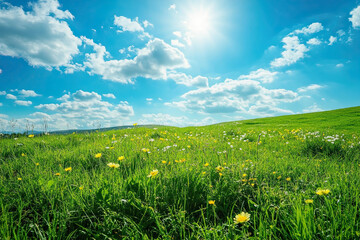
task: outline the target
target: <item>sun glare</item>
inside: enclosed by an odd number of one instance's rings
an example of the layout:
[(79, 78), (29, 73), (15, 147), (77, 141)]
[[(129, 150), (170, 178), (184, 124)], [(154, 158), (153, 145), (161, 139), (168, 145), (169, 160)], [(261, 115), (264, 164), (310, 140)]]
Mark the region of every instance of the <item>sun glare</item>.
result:
[(191, 12), (193, 13), (189, 14), (187, 22), (189, 30), (193, 35), (200, 35), (208, 33), (210, 29), (210, 24), (211, 18), (210, 20), (210, 15), (207, 11), (203, 10), (198, 10), (200, 11)]

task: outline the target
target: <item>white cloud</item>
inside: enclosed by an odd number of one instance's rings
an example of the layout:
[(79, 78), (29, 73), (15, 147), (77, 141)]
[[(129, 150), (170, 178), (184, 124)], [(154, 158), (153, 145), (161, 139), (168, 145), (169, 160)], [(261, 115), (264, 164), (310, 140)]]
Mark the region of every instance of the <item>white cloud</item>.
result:
[(300, 42), (298, 36), (294, 36), (290, 37), (288, 36), (283, 38), (282, 42), (286, 44), (282, 47), (286, 50), (282, 52), (282, 57), (276, 59), (271, 62), (271, 66), (274, 67), (288, 66), (296, 62), (304, 57), (304, 53), (308, 51), (308, 49), (304, 44), (300, 44)]
[(11, 94), (7, 94), (6, 97), (6, 99), (16, 100), (17, 98), (15, 95)]
[(305, 109), (303, 109), (304, 114), (305, 113), (316, 112), (325, 111), (319, 107), (315, 102), (314, 104), (309, 107)]
[(171, 10), (176, 10), (176, 4), (171, 4), (168, 9)]
[(336, 32), (340, 38), (341, 37), (344, 36), (346, 34), (344, 30), (341, 29)]
[(6, 95), (6, 91), (0, 91), (0, 95)]
[(73, 128), (94, 128), (95, 125), (101, 124), (102, 127), (108, 127), (112, 126), (123, 125), (124, 121), (128, 121), (130, 117), (134, 115), (133, 107), (126, 101), (121, 101), (115, 105), (102, 100), (100, 94), (93, 92), (88, 92), (79, 90), (74, 93), (69, 93), (57, 99), (62, 103), (57, 103), (41, 104), (34, 107), (48, 112), (49, 122), (54, 129), (65, 129), (70, 127)]
[(277, 71), (273, 72), (260, 68), (255, 71), (250, 72), (250, 74), (246, 75), (242, 75), (238, 78), (244, 80), (244, 79), (255, 80), (261, 81), (261, 82), (265, 83), (269, 83), (273, 82), (276, 77), (276, 76), (278, 73)]
[(246, 108), (256, 105), (262, 106), (265, 103), (270, 103), (275, 106), (276, 104), (280, 103), (297, 101), (299, 98), (297, 93), (289, 90), (281, 89), (267, 89), (261, 86), (260, 82), (252, 80), (238, 80), (226, 79), (224, 82), (215, 84), (210, 87), (192, 90), (182, 95), (182, 101), (167, 103), (165, 105), (179, 108), (186, 111), (193, 111), (203, 113), (222, 113), (243, 112), (247, 112)]
[(330, 36), (329, 40), (329, 44), (327, 45), (333, 45), (333, 43), (337, 42), (337, 37), (331, 36)]
[(320, 45), (322, 43), (319, 39), (315, 38), (312, 38), (308, 40), (307, 43), (307, 44), (314, 45)]
[(69, 11), (63, 11), (59, 9), (59, 4), (57, 0), (42, 0), (38, 2), (30, 4), (33, 11), (25, 12), (22, 7), (18, 7), (7, 4), (0, 9), (0, 43), (0, 55), (23, 58), (32, 66), (43, 66), (50, 70), (53, 67), (58, 67), (70, 64), (73, 56), (79, 53), (78, 46), (81, 45), (81, 40), (74, 35), (67, 23), (62, 19), (72, 19), (74, 18)]
[(16, 99), (15, 104), (23, 106), (28, 106), (32, 104), (32, 102), (31, 101), (27, 101), (17, 100)]
[(132, 20), (123, 16), (118, 16), (114, 15), (114, 25), (115, 25), (121, 28), (117, 31), (122, 32), (127, 31), (134, 32), (138, 31), (143, 33), (144, 29), (140, 24), (137, 17), (135, 20)]
[(154, 27), (154, 25), (148, 21), (146, 19), (145, 21), (144, 19), (143, 24), (145, 28), (150, 27)]
[(289, 110), (287, 110), (272, 106), (273, 105), (253, 105), (255, 106), (251, 106), (248, 113), (257, 116), (262, 116), (262, 117), (278, 115), (291, 114), (293, 114), (293, 112)]
[(171, 40), (171, 45), (178, 47), (184, 47), (185, 45), (180, 42), (180, 41), (176, 39), (177, 40)]
[(170, 114), (158, 113), (156, 114), (142, 114), (142, 117), (138, 121), (139, 124), (155, 124), (159, 125), (178, 126), (182, 126), (186, 125), (189, 121), (189, 119), (185, 116), (178, 116), (180, 117), (169, 115)]
[(151, 98), (146, 98), (146, 101), (150, 102), (154, 100)]
[(182, 37), (182, 33), (179, 31), (174, 31), (173, 34), (178, 37), (181, 38)]
[(3, 106), (3, 103), (0, 102), (0, 106)]
[(344, 64), (340, 63), (335, 65), (337, 66), (335, 67), (339, 68), (344, 67)]
[(0, 69), (0, 75), (2, 73), (2, 69)]
[(181, 84), (187, 86), (204, 87), (208, 87), (208, 79), (207, 77), (199, 76), (193, 77), (190, 75), (186, 75), (185, 73), (171, 72), (167, 75), (168, 79), (170, 79), (174, 80), (177, 84)]
[(155, 79), (167, 79), (167, 71), (178, 68), (186, 68), (190, 66), (183, 53), (179, 50), (167, 44), (163, 40), (155, 38), (149, 41), (144, 48), (137, 50), (137, 54), (133, 59), (111, 60), (107, 61), (103, 59), (108, 53), (103, 45), (94, 43), (93, 40), (82, 37), (83, 41), (88, 45), (94, 47), (95, 53), (86, 54), (86, 62), (83, 64), (90, 69), (90, 74), (96, 74), (101, 75), (103, 79), (124, 83), (133, 83), (133, 79), (140, 77)]
[(360, 5), (359, 5), (350, 12), (351, 17), (349, 18), (350, 19), (348, 20), (352, 22), (352, 27), (355, 28), (360, 27)]
[(320, 89), (325, 87), (317, 84), (312, 84), (310, 85), (305, 87), (301, 87), (296, 90), (299, 92), (304, 92)]
[(20, 95), (20, 97), (25, 97), (23, 98), (32, 97), (37, 97), (42, 95), (36, 93), (35, 91), (31, 90), (27, 90), (21, 89), (23, 90), (18, 90), (18, 92)]
[(109, 98), (116, 99), (115, 95), (111, 93), (107, 93), (109, 94), (102, 94), (102, 96)]
[(310, 24), (308, 27), (304, 27), (300, 30), (296, 30), (292, 33), (299, 34), (303, 34), (307, 35), (311, 34), (316, 33), (323, 30), (324, 29), (321, 23), (317, 22)]

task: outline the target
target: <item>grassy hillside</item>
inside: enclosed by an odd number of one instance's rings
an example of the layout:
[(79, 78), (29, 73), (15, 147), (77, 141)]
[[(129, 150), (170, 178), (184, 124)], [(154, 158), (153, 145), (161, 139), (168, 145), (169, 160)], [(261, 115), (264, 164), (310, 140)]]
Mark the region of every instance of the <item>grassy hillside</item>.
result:
[(224, 123), (202, 127), (173, 128), (169, 127), (123, 129), (103, 132), (27, 137), (15, 139), (0, 139), (0, 239), (208, 239), (356, 239), (360, 237), (360, 142), (359, 129), (360, 107), (324, 112)]

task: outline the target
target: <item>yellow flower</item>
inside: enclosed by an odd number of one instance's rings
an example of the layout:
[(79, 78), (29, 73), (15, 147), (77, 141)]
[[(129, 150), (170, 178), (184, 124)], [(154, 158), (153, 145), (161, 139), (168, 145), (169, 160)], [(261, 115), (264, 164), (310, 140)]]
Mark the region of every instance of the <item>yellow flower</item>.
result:
[(106, 164), (111, 168), (119, 168), (120, 165), (119, 164), (111, 163)]
[(39, 166), (39, 163), (36, 163), (36, 166)]
[(23, 178), (18, 178), (19, 181), (23, 180), (21, 179)]
[(274, 172), (271, 173), (276, 174), (275, 170)]
[(21, 156), (24, 157), (27, 155), (23, 153), (22, 152)]
[(84, 186), (80, 186), (79, 189), (82, 190), (84, 189)]
[(314, 203), (313, 202), (313, 200), (311, 199), (307, 199), (306, 198), (305, 203), (310, 204)]
[(71, 171), (72, 169), (72, 167), (67, 167), (69, 168), (65, 168), (66, 173), (67, 171)]
[(321, 196), (322, 195), (327, 195), (331, 192), (330, 191), (329, 189), (320, 189), (316, 191), (316, 194)]
[(33, 138), (35, 136), (32, 134), (27, 136), (30, 138)]
[(152, 177), (156, 176), (159, 172), (156, 168), (155, 170), (151, 171), (149, 175), (146, 177)]
[(207, 173), (205, 171), (201, 173), (204, 175)]
[(117, 158), (119, 159), (117, 160), (121, 161), (125, 159), (125, 157), (123, 156), (121, 156)]
[(220, 166), (217, 166), (215, 169), (220, 172), (224, 170), (224, 168)]
[(285, 179), (287, 180), (285, 181), (291, 181), (291, 178), (289, 177)]
[(163, 165), (164, 164), (168, 163), (166, 161), (162, 161)]
[(215, 205), (215, 200), (209, 200), (208, 203), (210, 205)]
[(245, 177), (248, 175), (246, 174), (241, 175), (244, 177)]
[(276, 178), (280, 180), (281, 178), (281, 176), (279, 176)]
[(241, 213), (236, 215), (234, 219), (234, 222), (235, 224), (247, 222), (250, 220), (250, 215), (249, 213), (241, 212)]
[(61, 174), (60, 173), (56, 173), (55, 176), (60, 176)]
[(209, 163), (205, 163), (204, 165), (205, 167), (209, 166)]
[(95, 158), (100, 158), (102, 155), (102, 153), (97, 153), (96, 155), (95, 153)]
[(221, 177), (223, 175), (220, 171), (219, 176)]
[(133, 125), (134, 127), (138, 125), (138, 123), (134, 123)]

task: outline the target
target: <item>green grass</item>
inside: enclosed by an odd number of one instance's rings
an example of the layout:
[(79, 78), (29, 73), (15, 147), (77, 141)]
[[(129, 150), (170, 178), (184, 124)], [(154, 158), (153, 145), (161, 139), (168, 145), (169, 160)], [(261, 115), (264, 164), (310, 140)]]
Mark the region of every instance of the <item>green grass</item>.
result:
[[(356, 239), (360, 237), (360, 135), (360, 107), (325, 112), (250, 120), (217, 124), (212, 126), (179, 128), (165, 127), (153, 128), (140, 128), (94, 133), (24, 137), (16, 139), (0, 139), (0, 239), (249, 239)], [(242, 211), (251, 214), (249, 222), (235, 224), (233, 218)], [(317, 189), (330, 189), (329, 195), (316, 195)], [(107, 163), (118, 163), (120, 168), (110, 168)], [(153, 177), (147, 177), (156, 168), (159, 173)], [(308, 199), (314, 200), (311, 205), (304, 202)], [(215, 200), (215, 205), (209, 205), (208, 200)], [(103, 154), (99, 159), (94, 156), (98, 153)], [(119, 156), (124, 156), (124, 160), (118, 161)], [(65, 171), (70, 166), (72, 171)]]

